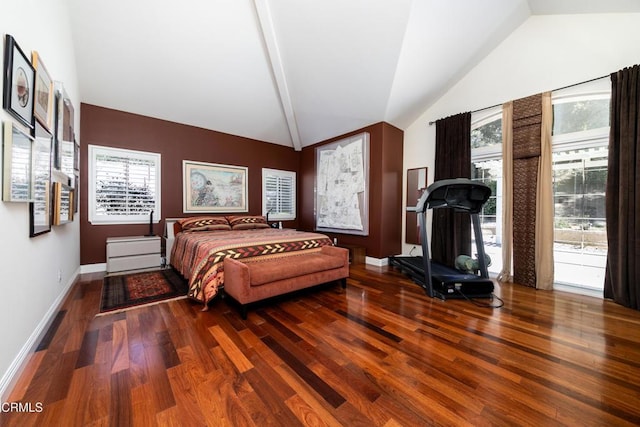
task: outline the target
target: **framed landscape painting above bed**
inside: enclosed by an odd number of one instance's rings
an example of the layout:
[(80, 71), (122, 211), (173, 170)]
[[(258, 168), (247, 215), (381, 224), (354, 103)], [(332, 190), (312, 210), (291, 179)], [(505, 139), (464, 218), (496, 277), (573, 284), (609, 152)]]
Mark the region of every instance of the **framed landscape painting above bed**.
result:
[(183, 160), (183, 213), (219, 213), (248, 212), (248, 167), (243, 167), (199, 162)]

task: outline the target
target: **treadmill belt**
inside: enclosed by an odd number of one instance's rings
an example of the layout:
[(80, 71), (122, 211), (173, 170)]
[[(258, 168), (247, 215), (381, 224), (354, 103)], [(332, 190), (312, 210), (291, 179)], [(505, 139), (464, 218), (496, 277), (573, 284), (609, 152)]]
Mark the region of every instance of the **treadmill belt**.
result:
[(445, 266), (432, 261), (431, 265), (431, 269), (432, 277), (441, 281), (454, 281), (463, 282), (474, 281), (479, 279), (486, 280), (476, 275), (464, 273), (456, 269)]
[[(452, 268), (431, 261), (431, 276), (433, 288), (437, 296), (443, 299), (448, 298), (474, 297), (490, 297), (494, 289), (494, 283), (489, 279), (472, 274), (468, 274)], [(425, 276), (422, 257), (415, 256), (413, 257), (391, 257), (391, 263), (396, 266), (407, 272), (412, 279), (425, 288)]]

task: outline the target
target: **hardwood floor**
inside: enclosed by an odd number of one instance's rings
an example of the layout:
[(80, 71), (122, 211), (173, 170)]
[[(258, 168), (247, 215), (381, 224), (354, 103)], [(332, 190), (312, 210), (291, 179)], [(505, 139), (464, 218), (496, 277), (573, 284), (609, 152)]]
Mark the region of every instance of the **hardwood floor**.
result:
[(235, 306), (216, 300), (208, 312), (201, 312), (198, 304), (183, 300), (97, 317), (102, 277), (84, 277), (76, 284), (37, 351), (31, 355), (9, 400), (30, 405), (31, 413), (0, 413), (1, 426), (183, 425), (284, 426), (307, 425), (389, 426), (446, 425), (640, 425), (640, 313), (606, 301), (558, 292), (537, 291), (519, 286), (501, 285), (495, 290), (506, 302), (501, 309), (480, 308), (465, 300), (442, 301), (425, 297), (422, 289), (391, 268), (353, 266), (346, 291), (337, 284), (250, 310), (247, 321), (242, 321)]

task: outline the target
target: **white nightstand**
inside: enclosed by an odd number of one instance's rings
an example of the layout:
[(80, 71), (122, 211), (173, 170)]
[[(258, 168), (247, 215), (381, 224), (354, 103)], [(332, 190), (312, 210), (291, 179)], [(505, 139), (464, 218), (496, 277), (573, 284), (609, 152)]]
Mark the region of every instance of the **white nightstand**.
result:
[(139, 270), (155, 268), (159, 268), (161, 264), (161, 236), (128, 236), (126, 237), (117, 237), (107, 238), (106, 244), (107, 260), (107, 273), (134, 270)]

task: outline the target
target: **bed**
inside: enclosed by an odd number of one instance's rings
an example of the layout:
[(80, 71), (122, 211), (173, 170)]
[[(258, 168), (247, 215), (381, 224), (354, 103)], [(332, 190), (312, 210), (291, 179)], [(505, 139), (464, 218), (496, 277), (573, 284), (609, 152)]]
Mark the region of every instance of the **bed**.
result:
[(324, 234), (298, 231), (291, 229), (275, 229), (270, 227), (262, 216), (206, 216), (166, 219), (166, 252), (169, 257), (169, 262), (189, 283), (188, 297), (204, 304), (206, 309), (207, 305), (217, 294), (224, 281), (224, 259), (229, 257), (247, 262), (281, 258), (283, 262), (287, 262), (287, 257), (307, 253), (319, 252), (323, 246), (332, 245), (331, 239)]

